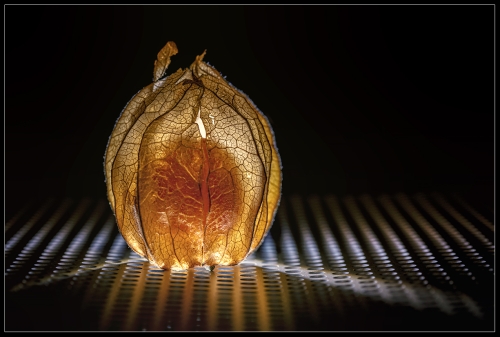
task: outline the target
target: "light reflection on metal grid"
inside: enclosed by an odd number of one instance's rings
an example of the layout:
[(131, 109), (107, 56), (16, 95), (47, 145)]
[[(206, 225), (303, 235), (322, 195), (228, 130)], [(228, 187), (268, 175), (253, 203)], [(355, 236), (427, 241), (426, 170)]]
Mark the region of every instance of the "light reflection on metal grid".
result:
[(287, 331), (352, 331), (493, 330), (494, 228), (492, 221), (460, 196), (427, 195), (420, 193), (413, 195), (352, 196), (340, 198), (333, 195), (292, 196), (283, 198), (271, 233), (255, 253), (237, 267), (218, 266), (212, 271), (201, 267), (183, 271), (158, 270), (128, 248), (118, 231), (108, 205), (104, 200), (50, 200), (43, 204), (29, 204), (5, 223), (6, 331)]

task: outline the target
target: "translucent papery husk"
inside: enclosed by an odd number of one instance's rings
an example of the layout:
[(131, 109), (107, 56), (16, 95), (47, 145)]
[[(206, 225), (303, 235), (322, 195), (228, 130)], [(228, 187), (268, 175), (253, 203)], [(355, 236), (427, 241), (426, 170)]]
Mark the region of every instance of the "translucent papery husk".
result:
[(188, 69), (180, 69), (165, 78), (171, 55), (178, 53), (175, 43), (169, 42), (158, 54), (154, 69), (154, 82), (140, 90), (129, 102), (118, 119), (109, 140), (105, 157), (105, 168), (107, 195), (121, 233), (130, 248), (162, 269), (188, 269), (196, 266), (235, 265), (241, 262), (260, 245), (271, 227), (281, 196), (281, 164), (272, 129), (267, 119), (247, 96), (227, 82), (216, 69), (203, 61), (205, 53), (197, 57)]

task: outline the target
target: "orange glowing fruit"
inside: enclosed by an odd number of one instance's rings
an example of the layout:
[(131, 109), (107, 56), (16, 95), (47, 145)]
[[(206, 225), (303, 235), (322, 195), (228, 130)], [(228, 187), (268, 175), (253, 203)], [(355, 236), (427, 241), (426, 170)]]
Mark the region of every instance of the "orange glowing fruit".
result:
[(179, 52), (174, 42), (168, 42), (159, 53), (154, 65), (154, 82), (143, 88), (130, 100), (117, 121), (108, 142), (105, 158), (105, 172), (108, 198), (122, 236), (133, 250), (162, 269), (188, 269), (196, 266), (235, 265), (241, 262), (260, 245), (271, 227), (280, 200), (282, 175), (280, 158), (275, 143), (274, 134), (268, 121), (247, 96), (227, 82), (216, 69), (203, 61), (206, 52), (197, 57), (188, 69), (180, 69), (168, 76), (164, 76), (171, 57)]

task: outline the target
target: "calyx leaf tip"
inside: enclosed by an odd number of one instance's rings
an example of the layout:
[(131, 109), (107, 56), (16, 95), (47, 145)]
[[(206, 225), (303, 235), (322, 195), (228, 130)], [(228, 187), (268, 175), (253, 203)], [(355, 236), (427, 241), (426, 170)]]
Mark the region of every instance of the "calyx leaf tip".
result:
[(178, 53), (178, 49), (174, 41), (168, 41), (165, 46), (161, 49), (157, 55), (157, 59), (154, 63), (154, 75), (153, 79), (155, 83), (157, 81), (164, 76), (169, 65), (171, 61), (170, 58)]

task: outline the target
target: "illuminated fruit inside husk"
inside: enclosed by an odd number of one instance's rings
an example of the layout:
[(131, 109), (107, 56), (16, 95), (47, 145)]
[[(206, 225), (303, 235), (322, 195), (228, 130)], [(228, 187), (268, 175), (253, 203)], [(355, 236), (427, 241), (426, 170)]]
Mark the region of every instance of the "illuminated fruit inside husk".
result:
[(227, 82), (216, 69), (203, 61), (205, 52), (197, 57), (188, 69), (180, 69), (169, 76), (165, 74), (171, 57), (179, 52), (174, 42), (168, 42), (159, 53), (154, 65), (153, 83), (143, 88), (129, 101), (116, 123), (108, 142), (104, 163), (108, 198), (120, 231), (129, 247), (158, 267), (165, 269), (188, 269), (196, 266), (237, 265), (260, 245), (270, 229), (280, 200), (282, 175), (280, 159), (271, 127), (268, 121), (247, 96)]

